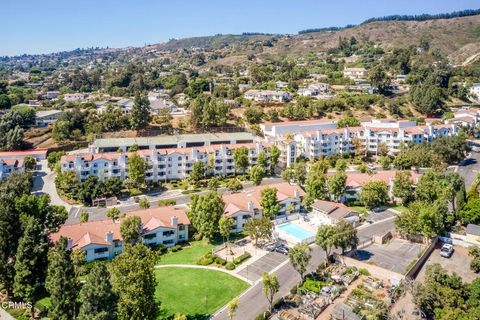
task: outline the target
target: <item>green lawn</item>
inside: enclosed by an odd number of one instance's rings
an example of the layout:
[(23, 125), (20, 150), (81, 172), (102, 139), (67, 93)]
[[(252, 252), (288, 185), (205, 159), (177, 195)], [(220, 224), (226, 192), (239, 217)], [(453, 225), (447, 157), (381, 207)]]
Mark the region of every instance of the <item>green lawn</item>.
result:
[(161, 256), (159, 264), (196, 264), (197, 260), (199, 260), (202, 256), (211, 251), (214, 246), (206, 241), (191, 241), (189, 247), (185, 247), (181, 250), (176, 252), (166, 254)]
[(248, 288), (248, 284), (241, 280), (225, 273), (218, 271), (203, 269), (169, 267), (156, 269), (156, 275), (158, 283), (155, 295), (161, 304), (161, 315), (159, 319), (167, 318), (172, 315), (179, 313), (186, 315), (194, 319), (203, 319), (212, 314), (226, 304), (236, 296)]
[(398, 211), (402, 213), (406, 212), (409, 209), (401, 205), (394, 205), (396, 206), (391, 206), (390, 208)]
[(368, 214), (367, 209), (365, 207), (361, 206), (352, 206), (351, 208), (357, 212), (363, 217), (366, 217)]

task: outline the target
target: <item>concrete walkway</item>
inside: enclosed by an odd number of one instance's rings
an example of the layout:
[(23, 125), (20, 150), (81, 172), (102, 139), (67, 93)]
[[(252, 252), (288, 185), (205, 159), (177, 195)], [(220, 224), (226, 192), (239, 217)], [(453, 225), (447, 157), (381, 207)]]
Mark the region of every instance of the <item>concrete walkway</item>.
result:
[(175, 267), (182, 268), (203, 269), (218, 271), (225, 273), (226, 273), (237, 278), (250, 284), (250, 285), (254, 283), (253, 282), (242, 276), (238, 274), (233, 272), (236, 269), (232, 270), (228, 270), (216, 267), (208, 266), (194, 265), (174, 264), (168, 264), (166, 265), (157, 265), (154, 267), (158, 269), (161, 268), (170, 268)]

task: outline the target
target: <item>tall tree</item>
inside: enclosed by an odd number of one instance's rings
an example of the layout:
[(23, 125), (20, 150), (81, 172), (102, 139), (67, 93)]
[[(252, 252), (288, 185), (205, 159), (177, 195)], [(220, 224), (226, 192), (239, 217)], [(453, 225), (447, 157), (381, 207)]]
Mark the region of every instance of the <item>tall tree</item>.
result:
[(396, 197), (401, 199), (403, 205), (406, 205), (414, 199), (414, 194), (413, 181), (411, 177), (411, 173), (408, 171), (398, 171), (395, 176), (393, 188), (393, 195)]
[(235, 319), (234, 318), (235, 313), (239, 306), (239, 300), (236, 298), (235, 298), (229, 302), (228, 307), (228, 315), (230, 319), (231, 320)]
[(257, 158), (257, 164), (263, 168), (264, 169), (268, 168), (267, 167), (268, 161), (268, 157), (266, 152), (262, 150), (262, 151), (259, 152)]
[(244, 232), (254, 241), (254, 245), (257, 246), (258, 244), (258, 240), (265, 239), (270, 239), (272, 236), (273, 225), (270, 219), (266, 217), (260, 218), (254, 218), (248, 219), (243, 228)]
[(67, 320), (74, 319), (76, 314), (76, 303), (78, 283), (71, 258), (71, 253), (67, 246), (68, 241), (67, 238), (61, 237), (57, 242), (54, 248), (50, 249), (48, 260), (48, 271), (45, 286), (51, 297), (51, 306), (49, 309), (49, 315), (52, 319)]
[(262, 290), (264, 293), (269, 303), (269, 307), (271, 311), (273, 307), (273, 301), (275, 294), (279, 291), (280, 287), (280, 285), (278, 279), (275, 274), (272, 273), (271, 275), (266, 272), (263, 272), (262, 277), (262, 282), (263, 286)]
[(218, 230), (218, 226), (219, 220), (223, 213), (225, 205), (221, 196), (215, 192), (210, 192), (204, 195), (194, 195), (191, 197), (190, 208), (188, 214), (194, 228), (196, 229), (199, 236), (208, 239), (212, 239), (214, 235)]
[(147, 162), (136, 153), (135, 153), (129, 157), (128, 162), (128, 179), (131, 184), (136, 187), (140, 187), (144, 185), (145, 181), (145, 173), (147, 169)]
[(146, 93), (141, 93), (137, 92), (134, 99), (134, 104), (130, 114), (131, 118), (130, 117), (130, 122), (132, 130), (139, 130), (144, 129), (148, 126), (150, 119), (150, 104)]
[(205, 178), (206, 171), (204, 163), (200, 161), (196, 161), (193, 165), (189, 177), (189, 179), (191, 182), (195, 187), (199, 187), (200, 185), (201, 180)]
[(370, 208), (374, 208), (385, 204), (388, 200), (388, 188), (385, 182), (381, 181), (371, 181), (366, 183), (362, 186), (362, 190), (360, 192), (360, 198), (366, 207)]
[(233, 159), (234, 159), (235, 167), (241, 170), (242, 170), (243, 175), (244, 174), (249, 165), (248, 152), (249, 152), (248, 148), (244, 147), (241, 147), (234, 150)]
[(273, 187), (271, 188), (265, 188), (261, 191), (261, 195), (260, 204), (262, 208), (263, 217), (264, 216), (270, 218), (274, 218), (278, 213), (280, 209), (280, 205), (277, 200), (277, 189)]
[(345, 194), (346, 188), (347, 177), (345, 173), (346, 172), (338, 171), (335, 174), (331, 175), (328, 179), (328, 188), (329, 192), (335, 201), (339, 201), (340, 198)]
[(235, 220), (232, 218), (226, 215), (222, 215), (219, 221), (219, 229), (220, 233), (225, 241), (228, 242), (232, 228), (235, 223)]
[(130, 216), (122, 220), (120, 227), (120, 233), (123, 239), (123, 243), (127, 243), (131, 244), (135, 243), (139, 241), (142, 233), (142, 222), (140, 216)]
[(328, 259), (330, 255), (331, 251), (335, 244), (336, 238), (336, 233), (337, 231), (335, 227), (330, 225), (322, 225), (318, 228), (316, 236), (316, 244), (324, 250), (327, 258), (325, 263), (328, 263)]
[(156, 280), (154, 267), (156, 259), (155, 254), (143, 244), (139, 243), (132, 246), (127, 244), (125, 247), (125, 251), (114, 259), (111, 265), (111, 270), (112, 288), (118, 297), (117, 310), (117, 316), (118, 320), (144, 319), (148, 320), (156, 318), (157, 306), (155, 295)]
[(270, 173), (273, 175), (275, 172), (275, 168), (277, 167), (281, 153), (278, 147), (274, 146), (272, 146), (269, 148), (270, 158)]
[(111, 284), (110, 274), (105, 264), (99, 263), (94, 265), (87, 278), (80, 292), (80, 299), (81, 305), (77, 319), (82, 320), (116, 320), (116, 308), (117, 298), (113, 291)]
[(112, 208), (107, 210), (106, 212), (106, 216), (111, 219), (112, 219), (113, 223), (114, 222), (121, 217), (120, 216), (121, 213), (119, 209), (115, 207)]
[(34, 318), (34, 306), (37, 299), (39, 286), (45, 280), (45, 270), (47, 266), (48, 237), (40, 221), (33, 216), (23, 217), (22, 228), (24, 231), (22, 236), (19, 241), (15, 263), (14, 293), (16, 297), (21, 297), (25, 301), (32, 302), (30, 311), (32, 319)]
[(344, 254), (347, 248), (352, 248), (352, 249), (356, 248), (358, 244), (357, 229), (354, 228), (352, 224), (345, 220), (342, 220), (337, 223), (336, 227), (335, 247), (338, 247), (342, 249), (342, 254)]
[(295, 270), (299, 273), (302, 281), (303, 281), (303, 277), (311, 257), (310, 251), (310, 247), (305, 243), (299, 243), (290, 249), (289, 253), (288, 253), (290, 261)]
[(253, 183), (253, 184), (259, 186), (263, 178), (265, 175), (265, 168), (260, 165), (256, 165), (252, 167), (250, 171), (250, 179)]

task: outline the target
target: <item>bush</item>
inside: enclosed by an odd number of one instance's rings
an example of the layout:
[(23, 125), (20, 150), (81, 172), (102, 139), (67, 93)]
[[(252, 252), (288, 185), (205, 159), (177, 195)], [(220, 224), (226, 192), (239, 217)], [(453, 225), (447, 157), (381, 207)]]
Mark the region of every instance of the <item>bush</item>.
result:
[(171, 206), (176, 205), (176, 200), (170, 199), (166, 199), (164, 200), (159, 200), (158, 202), (158, 206), (160, 207)]
[(480, 272), (480, 257), (475, 257), (472, 261), (470, 265), (470, 268), (476, 273)]
[(236, 267), (234, 263), (232, 262), (228, 262), (225, 266), (226, 269), (229, 270), (234, 270)]
[(240, 264), (251, 257), (251, 254), (247, 252), (245, 252), (245, 253), (238, 257), (233, 260), (233, 262), (235, 265), (239, 265)]
[(215, 261), (214, 260), (212, 257), (205, 257), (207, 256), (200, 258), (197, 262), (197, 263), (195, 264), (200, 265), (206, 266), (211, 264)]
[(215, 263), (218, 265), (225, 266), (227, 263), (228, 262), (224, 259), (220, 257), (215, 257)]
[(182, 246), (177, 244), (177, 245), (174, 246), (169, 248), (168, 251), (171, 252), (176, 252), (182, 250)]
[(269, 311), (265, 311), (255, 317), (255, 320), (265, 320), (269, 318), (271, 314), (271, 312)]
[(360, 275), (369, 276), (370, 274), (370, 273), (367, 269), (363, 268), (360, 268), (359, 271)]

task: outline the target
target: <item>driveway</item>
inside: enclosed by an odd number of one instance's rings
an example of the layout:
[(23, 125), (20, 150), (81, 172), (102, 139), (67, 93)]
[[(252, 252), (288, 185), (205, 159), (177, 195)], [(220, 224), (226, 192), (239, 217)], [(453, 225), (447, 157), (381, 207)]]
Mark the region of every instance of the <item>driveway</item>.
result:
[(37, 195), (46, 194), (50, 196), (51, 205), (55, 205), (64, 206), (68, 212), (72, 207), (71, 205), (63, 201), (58, 194), (55, 185), (55, 174), (48, 166), (48, 160), (40, 160), (40, 168), (33, 173), (33, 188), (32, 193)]
[(457, 173), (464, 178), (465, 182), (466, 188), (469, 188), (476, 178), (480, 171), (480, 153), (472, 151), (469, 157), (463, 160), (458, 166)]
[(365, 219), (366, 221), (374, 223), (377, 222), (390, 218), (395, 217), (398, 215), (397, 213), (387, 208), (387, 209), (380, 211), (376, 212), (372, 211), (369, 213)]

